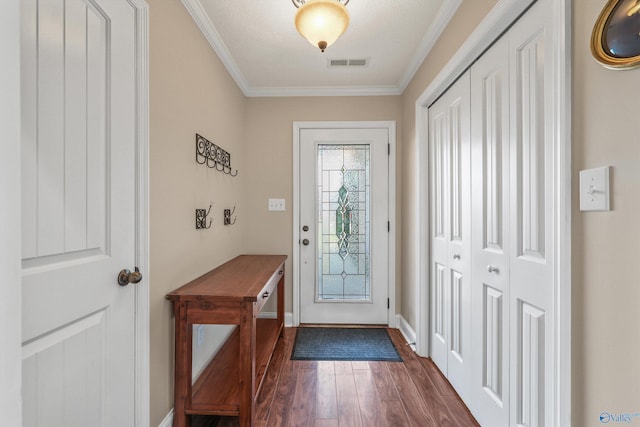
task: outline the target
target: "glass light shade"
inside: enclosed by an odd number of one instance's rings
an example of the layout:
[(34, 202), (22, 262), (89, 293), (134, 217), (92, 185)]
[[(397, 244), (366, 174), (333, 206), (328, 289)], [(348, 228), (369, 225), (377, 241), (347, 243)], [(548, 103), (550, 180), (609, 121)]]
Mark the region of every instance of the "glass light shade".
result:
[(318, 46), (323, 53), (325, 48), (333, 44), (348, 26), (350, 18), (347, 10), (345, 6), (336, 0), (309, 0), (299, 8), (295, 17), (295, 25), (299, 33), (309, 41), (312, 45)]

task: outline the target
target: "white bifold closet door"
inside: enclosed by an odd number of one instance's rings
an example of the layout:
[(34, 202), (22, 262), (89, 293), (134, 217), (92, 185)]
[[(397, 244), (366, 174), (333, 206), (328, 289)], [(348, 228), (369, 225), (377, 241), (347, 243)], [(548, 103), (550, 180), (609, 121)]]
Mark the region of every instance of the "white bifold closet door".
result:
[(472, 221), (472, 325), (472, 383), (469, 407), (482, 426), (500, 427), (508, 425), (509, 409), (509, 282), (510, 272), (509, 205), (510, 201), (509, 182), (509, 84), (508, 39), (503, 37), (475, 63), (471, 70), (472, 127), (472, 208), (474, 213)]
[(470, 78), (468, 71), (436, 102), (429, 109), (431, 176), (431, 252), (432, 256), (431, 275), (431, 335), (432, 357), (439, 368), (444, 373), (463, 399), (467, 398), (467, 392), (470, 382), (470, 362), (469, 358), (471, 334), (470, 312), (471, 296), (470, 270), (471, 266), (470, 193)]
[(510, 165), (510, 238), (511, 242), (510, 263), (510, 390), (511, 399), (510, 425), (533, 427), (553, 426), (554, 385), (555, 321), (555, 252), (554, 231), (558, 219), (554, 217), (556, 198), (554, 165), (556, 161), (555, 141), (552, 124), (556, 114), (555, 93), (553, 73), (555, 59), (551, 56), (553, 39), (551, 22), (552, 4), (551, 0), (539, 0), (511, 30), (509, 56), (511, 89), (510, 94)]
[(553, 235), (558, 219), (554, 217), (556, 178), (554, 174), (555, 152), (553, 122), (555, 111), (551, 24), (552, 0), (539, 0), (472, 65), (470, 69), (428, 109), (430, 167), (431, 313), (431, 353), (433, 360), (453, 385), (481, 425), (495, 427), (517, 426), (542, 427), (554, 425), (554, 298), (555, 249)]
[(481, 57), (471, 69), (472, 223), (472, 383), (469, 407), (482, 426), (516, 426), (539, 427), (553, 425), (553, 367), (554, 342), (552, 334), (554, 318), (554, 241), (554, 141), (552, 126), (555, 105), (552, 72), (550, 15), (552, 8), (550, 0), (538, 0), (504, 36)]

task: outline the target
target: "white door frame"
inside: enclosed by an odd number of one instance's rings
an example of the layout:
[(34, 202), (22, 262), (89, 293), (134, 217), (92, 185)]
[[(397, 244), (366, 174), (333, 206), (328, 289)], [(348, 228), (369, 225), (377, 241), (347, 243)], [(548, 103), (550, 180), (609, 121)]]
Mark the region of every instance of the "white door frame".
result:
[(305, 129), (348, 129), (383, 128), (388, 130), (390, 148), (389, 159), (389, 215), (390, 227), (388, 244), (389, 248), (388, 273), (388, 296), (389, 300), (388, 327), (396, 327), (396, 313), (395, 309), (396, 295), (395, 273), (396, 269), (396, 194), (396, 121), (333, 121), (329, 122), (319, 121), (309, 121), (307, 122), (293, 122), (293, 231), (292, 266), (293, 272), (292, 276), (293, 284), (293, 326), (298, 326), (300, 322), (300, 271), (299, 267), (300, 255), (300, 206), (299, 187), (300, 171), (299, 158), (300, 130)]
[[(553, 125), (555, 138), (556, 162), (554, 169), (556, 184), (556, 216), (557, 226), (554, 238), (556, 249), (555, 299), (556, 321), (553, 330), (556, 352), (554, 356), (554, 418), (556, 426), (570, 427), (571, 423), (571, 8), (572, 0), (553, 0), (553, 50), (552, 54), (556, 116)], [(413, 226), (418, 232), (418, 238), (415, 243), (416, 260), (429, 260), (429, 207), (428, 108), (479, 56), (486, 49), (525, 11), (534, 0), (500, 0), (483, 20), (415, 102), (417, 151), (414, 166), (418, 173), (418, 181), (415, 196), (418, 201), (418, 210)], [(423, 356), (429, 356), (429, 324), (430, 312), (428, 263), (417, 261), (414, 272), (416, 299), (416, 351)]]
[(22, 421), (21, 390), (21, 368), (22, 364), (21, 349), (21, 267), (20, 263), (21, 247), (21, 222), (20, 207), (21, 163), (20, 136), (21, 132), (20, 109), (21, 102), (20, 85), (20, 0), (5, 1), (0, 4), (0, 57), (4, 63), (0, 70), (0, 168), (0, 222), (3, 226), (0, 232), (0, 270), (2, 277), (0, 281), (0, 292), (2, 296), (0, 303), (0, 354), (0, 412), (3, 424), (21, 426)]
[[(6, 306), (0, 305), (0, 345), (4, 349), (0, 358), (0, 372), (18, 373), (12, 378), (2, 378), (3, 387), (0, 391), (0, 411), (3, 415), (3, 421), (15, 426), (21, 426), (21, 369), (22, 365), (21, 344), (21, 320), (22, 316), (20, 256), (21, 252), (20, 201), (21, 186), (20, 155), (20, 0), (3, 1), (0, 10), (0, 56), (9, 66), (0, 68), (0, 91), (3, 95), (0, 110), (2, 153), (0, 157), (0, 183), (11, 183), (9, 192), (0, 186), (0, 222), (11, 226), (3, 228), (10, 234), (7, 239), (0, 239), (0, 268), (4, 279), (0, 283), (3, 300), (12, 302)], [(149, 275), (148, 198), (149, 176), (148, 159), (149, 109), (148, 82), (148, 4), (143, 0), (127, 0), (136, 11), (136, 79), (137, 83), (136, 106), (136, 189), (136, 264), (144, 274), (144, 280), (135, 286), (135, 426), (149, 427), (150, 388), (149, 347)]]
[(137, 82), (136, 107), (137, 114), (136, 127), (136, 244), (136, 265), (144, 275), (142, 281), (135, 285), (135, 418), (135, 426), (146, 427), (150, 426), (150, 317), (149, 298), (151, 278), (149, 256), (149, 113), (149, 20), (148, 5), (145, 0), (127, 0), (136, 10), (136, 78)]

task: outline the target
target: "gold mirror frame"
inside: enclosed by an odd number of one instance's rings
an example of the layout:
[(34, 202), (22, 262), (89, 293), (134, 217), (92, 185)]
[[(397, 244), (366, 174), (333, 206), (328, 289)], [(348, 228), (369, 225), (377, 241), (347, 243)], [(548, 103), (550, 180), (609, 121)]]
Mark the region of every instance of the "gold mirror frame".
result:
[(626, 69), (640, 67), (640, 55), (629, 57), (618, 57), (612, 56), (604, 49), (604, 42), (605, 32), (607, 28), (607, 24), (611, 18), (617, 6), (627, 2), (635, 4), (638, 0), (609, 0), (600, 14), (593, 29), (591, 40), (591, 50), (594, 57), (604, 66), (611, 69)]

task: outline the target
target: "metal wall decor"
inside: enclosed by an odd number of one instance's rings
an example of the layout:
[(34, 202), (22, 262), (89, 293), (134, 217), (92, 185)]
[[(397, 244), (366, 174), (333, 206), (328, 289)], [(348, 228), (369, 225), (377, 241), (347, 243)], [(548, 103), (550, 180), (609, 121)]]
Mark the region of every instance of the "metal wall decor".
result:
[(640, 66), (640, 0), (608, 0), (594, 26), (591, 39), (591, 50), (594, 57), (607, 68), (614, 69), (626, 69)]
[(211, 228), (212, 224), (212, 219), (209, 219), (209, 222), (207, 226), (207, 219), (210, 213), (212, 207), (211, 203), (208, 210), (204, 209), (195, 209), (195, 229), (207, 229)]
[(234, 177), (238, 175), (238, 169), (233, 174), (230, 162), (230, 153), (198, 134), (196, 134), (196, 162), (199, 164), (205, 164), (210, 168), (214, 168), (219, 171)]
[(237, 217), (233, 217), (233, 222), (231, 216), (234, 215), (236, 208), (235, 204), (232, 210), (228, 209), (224, 209), (223, 214), (223, 219), (224, 225), (233, 225), (236, 223)]

